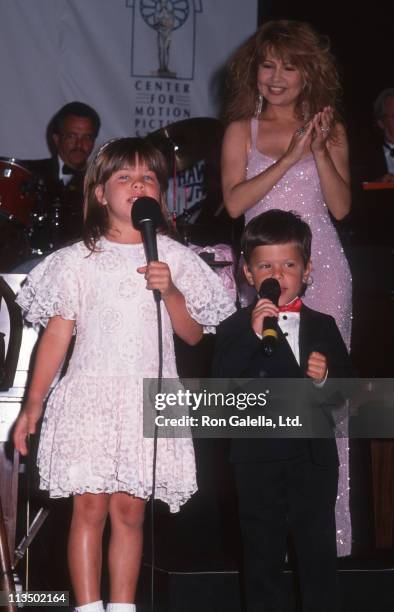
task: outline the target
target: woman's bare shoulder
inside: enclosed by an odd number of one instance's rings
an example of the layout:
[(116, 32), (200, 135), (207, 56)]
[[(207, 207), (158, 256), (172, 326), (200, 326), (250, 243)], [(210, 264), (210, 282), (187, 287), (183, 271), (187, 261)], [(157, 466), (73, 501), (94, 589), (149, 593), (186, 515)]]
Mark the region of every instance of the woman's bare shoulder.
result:
[(250, 132), (250, 126), (251, 120), (249, 119), (240, 119), (242, 120), (237, 120), (232, 122), (227, 126), (226, 130), (226, 134), (248, 135)]
[(246, 150), (248, 150), (250, 146), (250, 119), (242, 119), (230, 123), (226, 129), (224, 139), (224, 146), (231, 147), (234, 145), (239, 149), (244, 145)]

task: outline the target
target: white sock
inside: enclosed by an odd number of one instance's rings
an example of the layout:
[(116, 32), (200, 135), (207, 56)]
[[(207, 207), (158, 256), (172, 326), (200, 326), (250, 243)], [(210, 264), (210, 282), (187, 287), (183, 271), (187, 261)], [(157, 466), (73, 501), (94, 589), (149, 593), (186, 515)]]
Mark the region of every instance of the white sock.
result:
[(136, 612), (136, 608), (135, 604), (125, 603), (108, 603), (106, 608), (106, 612)]
[(101, 600), (94, 602), (90, 603), (77, 607), (74, 608), (75, 612), (104, 612), (104, 608), (102, 600)]

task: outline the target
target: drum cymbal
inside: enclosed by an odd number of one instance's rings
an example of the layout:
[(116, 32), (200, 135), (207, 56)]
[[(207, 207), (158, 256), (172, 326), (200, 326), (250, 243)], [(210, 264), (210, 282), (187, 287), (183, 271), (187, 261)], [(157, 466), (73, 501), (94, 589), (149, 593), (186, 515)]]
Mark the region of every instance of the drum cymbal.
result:
[(169, 172), (172, 174), (174, 170), (174, 161), (177, 173), (191, 167), (199, 161), (206, 158), (215, 147), (220, 145), (223, 137), (224, 129), (223, 125), (218, 119), (206, 117), (200, 117), (183, 120), (166, 126), (147, 135), (147, 138), (165, 155), (169, 168)]

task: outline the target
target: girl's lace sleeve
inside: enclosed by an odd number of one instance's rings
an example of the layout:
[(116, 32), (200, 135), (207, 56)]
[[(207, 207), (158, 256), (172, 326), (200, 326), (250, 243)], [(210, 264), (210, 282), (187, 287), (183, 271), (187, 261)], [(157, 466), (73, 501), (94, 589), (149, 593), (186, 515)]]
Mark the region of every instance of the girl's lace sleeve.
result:
[(215, 328), (220, 322), (228, 317), (236, 310), (233, 298), (225, 287), (220, 277), (197, 255), (190, 249), (182, 247), (182, 254), (173, 265), (169, 263), (174, 283), (184, 296), (186, 301), (186, 306), (190, 314), (196, 321), (204, 326), (204, 332), (209, 333), (215, 332)]
[(51, 317), (58, 315), (67, 320), (76, 320), (78, 312), (79, 294), (79, 286), (75, 255), (69, 247), (55, 252), (47, 257), (34, 268), (30, 272), (18, 295), (16, 300), (24, 312), (25, 318), (35, 326), (41, 325), (45, 327)]

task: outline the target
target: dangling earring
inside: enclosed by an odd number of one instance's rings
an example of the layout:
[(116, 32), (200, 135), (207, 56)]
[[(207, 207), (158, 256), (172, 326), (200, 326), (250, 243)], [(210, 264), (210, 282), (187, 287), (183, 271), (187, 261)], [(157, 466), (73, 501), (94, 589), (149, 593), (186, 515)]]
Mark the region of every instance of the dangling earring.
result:
[(263, 95), (260, 93), (257, 98), (255, 116), (258, 117), (259, 117), (262, 111), (263, 104), (264, 100)]

